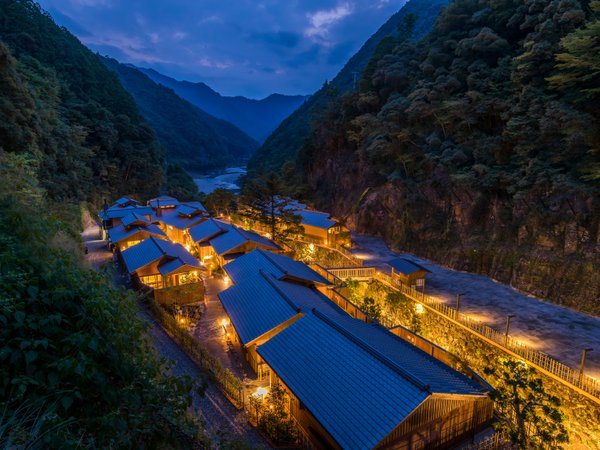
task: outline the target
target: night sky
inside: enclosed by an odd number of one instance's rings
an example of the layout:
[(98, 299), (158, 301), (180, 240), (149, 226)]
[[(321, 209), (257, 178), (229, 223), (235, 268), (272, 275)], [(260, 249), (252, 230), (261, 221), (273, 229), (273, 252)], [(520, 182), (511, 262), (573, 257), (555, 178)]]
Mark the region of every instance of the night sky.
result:
[(224, 95), (242, 95), (254, 98), (261, 98), (274, 92), (286, 94), (311, 94), (327, 80), (332, 79), (348, 60), (373, 33), (394, 13), (399, 10), (406, 0), (363, 0), (357, 1), (309, 0), (39, 0), (40, 5), (49, 12), (59, 24), (65, 26), (92, 50), (141, 67), (151, 67), (173, 78), (204, 82)]

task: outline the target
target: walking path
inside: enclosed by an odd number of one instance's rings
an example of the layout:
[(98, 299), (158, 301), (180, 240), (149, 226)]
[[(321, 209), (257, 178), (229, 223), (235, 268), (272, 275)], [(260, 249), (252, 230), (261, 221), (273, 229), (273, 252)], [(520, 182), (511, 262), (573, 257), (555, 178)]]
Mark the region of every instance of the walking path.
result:
[(510, 287), (484, 276), (449, 269), (409, 254), (402, 254), (391, 251), (382, 238), (354, 233), (352, 254), (365, 260), (365, 266), (380, 266), (391, 259), (401, 256), (418, 263), (432, 272), (427, 275), (426, 290), (429, 295), (436, 297), (442, 302), (454, 307), (457, 294), (463, 293), (460, 305), (460, 311), (499, 330), (504, 330), (507, 314), (516, 314), (510, 323), (510, 334), (532, 348), (541, 351), (574, 368), (578, 368), (581, 360), (581, 353), (584, 348), (594, 348), (586, 356), (585, 373), (590, 376), (600, 378), (600, 318), (588, 315), (551, 303), (528, 296)]
[[(193, 409), (204, 417), (207, 434), (218, 448), (229, 448), (235, 440), (255, 449), (266, 449), (271, 448), (257, 431), (248, 423), (246, 413), (236, 409), (216, 386), (210, 381), (203, 397), (193, 390), (191, 393)], [(150, 325), (148, 333), (159, 356), (175, 362), (172, 372), (175, 376), (188, 376), (195, 380), (204, 379), (203, 372), (188, 356), (164, 331), (149, 312), (141, 308), (137, 314)], [(94, 270), (100, 269), (113, 259), (113, 254), (108, 249), (105, 241), (99, 239), (100, 233), (98, 225), (94, 223), (88, 223), (82, 235), (84, 244), (88, 250), (87, 259)]]

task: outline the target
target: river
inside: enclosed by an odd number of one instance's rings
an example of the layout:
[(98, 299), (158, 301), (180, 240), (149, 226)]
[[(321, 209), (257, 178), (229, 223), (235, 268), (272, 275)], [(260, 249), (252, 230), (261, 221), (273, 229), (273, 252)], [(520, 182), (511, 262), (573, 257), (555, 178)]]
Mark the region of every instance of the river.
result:
[(194, 180), (198, 187), (199, 191), (208, 194), (219, 188), (230, 190), (234, 192), (239, 192), (240, 186), (237, 184), (240, 177), (246, 174), (246, 167), (230, 167), (214, 173), (198, 175), (194, 175)]

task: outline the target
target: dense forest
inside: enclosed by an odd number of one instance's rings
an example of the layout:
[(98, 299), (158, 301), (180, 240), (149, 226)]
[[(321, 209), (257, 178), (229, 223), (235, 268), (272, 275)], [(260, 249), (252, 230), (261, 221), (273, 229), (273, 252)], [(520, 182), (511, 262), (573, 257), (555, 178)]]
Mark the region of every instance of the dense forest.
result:
[(125, 88), (132, 96), (148, 124), (155, 130), (158, 138), (165, 148), (165, 157), (169, 162), (181, 165), (192, 171), (200, 171), (224, 167), (231, 164), (237, 164), (247, 159), (258, 147), (258, 143), (232, 124), (224, 120), (213, 117), (180, 97), (171, 89), (156, 83), (145, 74), (134, 67), (122, 64), (113, 59), (102, 58), (107, 67), (116, 73)]
[(320, 206), (348, 219), (358, 230), (381, 233), (395, 246), (461, 269), (485, 273), (527, 291), (585, 311), (599, 313), (600, 275), (598, 256), (600, 213), (599, 61), (600, 47), (599, 32), (600, 2), (569, 0), (497, 0), (455, 0), (443, 11), (430, 34), (418, 43), (402, 34), (381, 44), (365, 70), (357, 91), (333, 96), (316, 120), (311, 134), (295, 163), (304, 184), (298, 186)]
[[(296, 158), (305, 139), (309, 136), (312, 122), (318, 119), (318, 115), (331, 99), (354, 88), (355, 81), (365, 68), (376, 50), (384, 48), (398, 33), (398, 29), (403, 26), (405, 17), (413, 14), (416, 18), (412, 28), (413, 37), (417, 39), (423, 36), (430, 30), (442, 7), (447, 4), (449, 0), (409, 0), (406, 4), (373, 34), (360, 49), (344, 66), (331, 82), (327, 82), (303, 104), (279, 125), (255, 153), (249, 162), (248, 167), (249, 171), (257, 173), (267, 170), (279, 170), (287, 161), (292, 161)], [(382, 47), (378, 45), (383, 41)]]
[(188, 448), (199, 443), (202, 426), (188, 414), (191, 382), (170, 375), (168, 367), (156, 357), (145, 337), (145, 325), (136, 317), (137, 305), (133, 295), (111, 287), (109, 276), (93, 272), (85, 266), (79, 233), (85, 201), (93, 206), (129, 192), (141, 199), (170, 189), (163, 181), (176, 178), (178, 192), (189, 188), (176, 166), (164, 167), (163, 150), (114, 73), (65, 29), (60, 29), (34, 2), (27, 0), (0, 0), (0, 448)]

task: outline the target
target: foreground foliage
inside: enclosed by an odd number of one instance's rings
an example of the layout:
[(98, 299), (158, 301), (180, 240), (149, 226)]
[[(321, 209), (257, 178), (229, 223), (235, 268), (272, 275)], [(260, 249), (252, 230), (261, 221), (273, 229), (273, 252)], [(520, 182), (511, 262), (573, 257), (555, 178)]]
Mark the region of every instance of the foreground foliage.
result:
[(561, 403), (558, 397), (549, 394), (544, 387), (542, 379), (538, 378), (534, 369), (527, 366), (524, 362), (504, 359), (500, 361), (499, 367), (485, 369), (485, 373), (498, 379), (500, 383), (491, 394), (496, 406), (499, 416), (499, 420), (495, 425), (496, 429), (500, 431), (505, 441), (513, 444), (519, 449), (542, 449), (549, 448), (558, 449), (562, 448), (560, 444), (568, 442), (568, 433), (563, 425), (564, 417), (559, 408)]
[(145, 325), (136, 317), (136, 300), (128, 291), (111, 288), (107, 276), (79, 267), (76, 254), (66, 250), (80, 248), (72, 232), (73, 226), (47, 214), (49, 205), (37, 181), (35, 158), (0, 151), (0, 448), (14, 448), (19, 445), (37, 448), (186, 448), (189, 443), (180, 436), (194, 437), (199, 424), (185, 418), (190, 402), (190, 382), (170, 376), (166, 366), (158, 360), (145, 337)]

